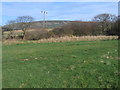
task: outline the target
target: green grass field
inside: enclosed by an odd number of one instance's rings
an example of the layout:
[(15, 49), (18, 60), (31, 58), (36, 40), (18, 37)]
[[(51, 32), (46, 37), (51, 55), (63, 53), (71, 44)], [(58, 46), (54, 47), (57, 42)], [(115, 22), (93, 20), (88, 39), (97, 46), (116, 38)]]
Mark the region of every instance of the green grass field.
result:
[(111, 40), (107, 41), (83, 41), (71, 42), (51, 43), (39, 43), (21, 44), (3, 45), (3, 75), (2, 82), (3, 88), (107, 88), (111, 87), (114, 88), (118, 86), (118, 41), (116, 40)]

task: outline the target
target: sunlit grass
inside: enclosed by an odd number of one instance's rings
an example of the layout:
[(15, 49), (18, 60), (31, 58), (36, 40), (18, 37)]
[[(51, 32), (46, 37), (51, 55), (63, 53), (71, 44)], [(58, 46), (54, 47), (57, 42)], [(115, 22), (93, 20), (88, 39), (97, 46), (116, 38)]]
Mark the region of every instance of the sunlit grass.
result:
[(3, 45), (3, 88), (55, 88), (107, 88), (111, 87), (114, 88), (118, 86), (118, 41), (116, 40), (110, 40), (108, 41), (81, 41), (71, 42), (43, 43), (28, 43), (7, 45)]

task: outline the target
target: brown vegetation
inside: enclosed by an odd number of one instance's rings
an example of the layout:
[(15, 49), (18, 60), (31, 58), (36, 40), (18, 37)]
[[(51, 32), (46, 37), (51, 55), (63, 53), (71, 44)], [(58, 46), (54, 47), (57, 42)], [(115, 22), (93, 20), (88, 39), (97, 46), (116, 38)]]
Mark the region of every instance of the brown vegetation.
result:
[(14, 40), (16, 39), (10, 40), (3, 40), (3, 44), (8, 44), (6, 45), (15, 44), (19, 44), (32, 43), (41, 43), (50, 42), (48, 43), (57, 42), (63, 42), (76, 41), (91, 41), (104, 40), (117, 40), (118, 38), (118, 36), (78, 36), (80, 37), (76, 36), (63, 36), (65, 37), (51, 38), (38, 40), (34, 41), (36, 40), (26, 40), (28, 41), (24, 40)]
[[(118, 31), (118, 27), (119, 21), (115, 15), (107, 14), (99, 14), (101, 15), (96, 15), (93, 20), (94, 21), (86, 21), (88, 22), (82, 21), (72, 21), (68, 23), (63, 25), (64, 26), (60, 26), (56, 28), (51, 29), (47, 28), (31, 28), (32, 22), (30, 22), (34, 19), (31, 17), (25, 16), (19, 17), (15, 20), (17, 20), (17, 24), (15, 21), (10, 21), (8, 25), (7, 26), (7, 30), (9, 30), (9, 31), (6, 35), (6, 32), (3, 33), (3, 39), (16, 39), (33, 40), (38, 40), (52, 38), (56, 38), (70, 36), (70, 37), (73, 36), (78, 36), (76, 37), (85, 36), (102, 36), (100, 35), (106, 36), (104, 35), (108, 36), (113, 35), (111, 36), (115, 35), (117, 36), (119, 35)], [(15, 28), (23, 30), (21, 31), (23, 32), (17, 31), (17, 34), (15, 30), (14, 30)], [(2, 27), (5, 29), (6, 29), (6, 27)]]

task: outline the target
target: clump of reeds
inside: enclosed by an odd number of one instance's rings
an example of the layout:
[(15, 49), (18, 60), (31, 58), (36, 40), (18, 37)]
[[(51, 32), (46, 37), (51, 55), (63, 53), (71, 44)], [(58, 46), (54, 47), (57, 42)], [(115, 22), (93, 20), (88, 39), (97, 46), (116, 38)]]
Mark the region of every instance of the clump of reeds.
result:
[(30, 43), (38, 43), (51, 42), (62, 42), (75, 41), (90, 41), (103, 40), (117, 40), (118, 38), (118, 36), (78, 36), (80, 37), (74, 36), (66, 36), (62, 37), (52, 38), (37, 40), (30, 40), (32, 41), (25, 40), (27, 41), (23, 40), (5, 40), (4, 39), (3, 44), (8, 44), (6, 45), (13, 44), (17, 44)]
[(37, 42), (37, 43), (46, 42), (59, 42), (72, 41), (89, 41), (102, 40), (114, 40), (118, 39), (118, 36), (78, 36), (80, 37), (74, 36), (65, 36), (63, 37), (55, 38), (43, 39), (36, 41), (32, 41), (36, 43)]

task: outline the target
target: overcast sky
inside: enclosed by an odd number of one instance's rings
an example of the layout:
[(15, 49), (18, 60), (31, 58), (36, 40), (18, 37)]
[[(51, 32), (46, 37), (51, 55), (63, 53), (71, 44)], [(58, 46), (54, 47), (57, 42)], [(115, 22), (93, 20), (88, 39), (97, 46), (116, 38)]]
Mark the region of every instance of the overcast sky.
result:
[(5, 25), (8, 20), (13, 20), (17, 18), (19, 16), (24, 16), (28, 15), (34, 17), (36, 21), (42, 20), (43, 18), (43, 14), (40, 13), (41, 10), (44, 10), (48, 12), (47, 16), (46, 14), (46, 19), (49, 20), (81, 20), (88, 21), (92, 19), (95, 15), (103, 13), (108, 13), (117, 15), (118, 13), (118, 3), (116, 2), (3, 2), (2, 5), (2, 23), (1, 21), (0, 25)]

